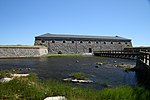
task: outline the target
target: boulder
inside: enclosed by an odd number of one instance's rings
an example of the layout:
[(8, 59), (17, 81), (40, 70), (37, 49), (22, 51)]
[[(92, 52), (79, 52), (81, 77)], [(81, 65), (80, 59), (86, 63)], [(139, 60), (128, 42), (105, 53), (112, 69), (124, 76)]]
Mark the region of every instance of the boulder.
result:
[(67, 79), (63, 79), (63, 81), (70, 81), (68, 82), (72, 81), (72, 78), (65, 78)]
[(28, 74), (13, 74), (10, 76), (17, 77), (25, 77), (30, 75)]
[(55, 97), (47, 97), (43, 100), (68, 100), (63, 96), (57, 96)]
[(72, 82), (81, 83), (93, 83), (93, 81), (91, 80), (83, 80), (73, 79)]
[(87, 78), (87, 80), (75, 79), (69, 78), (64, 79), (62, 80), (65, 81), (77, 83), (93, 83), (93, 81), (92, 80), (88, 80)]
[(12, 78), (4, 78), (0, 79), (0, 81), (1, 83), (8, 82), (14, 79)]
[(82, 55), (87, 56), (93, 56), (93, 53), (82, 53)]

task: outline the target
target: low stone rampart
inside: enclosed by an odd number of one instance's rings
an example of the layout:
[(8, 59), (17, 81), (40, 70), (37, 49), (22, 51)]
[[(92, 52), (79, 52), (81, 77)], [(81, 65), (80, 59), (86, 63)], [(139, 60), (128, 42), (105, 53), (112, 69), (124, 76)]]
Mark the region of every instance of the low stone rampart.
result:
[(0, 46), (0, 58), (7, 58), (11, 57), (9, 58), (14, 57), (36, 57), (41, 56), (48, 53), (48, 51), (46, 47), (36, 46)]

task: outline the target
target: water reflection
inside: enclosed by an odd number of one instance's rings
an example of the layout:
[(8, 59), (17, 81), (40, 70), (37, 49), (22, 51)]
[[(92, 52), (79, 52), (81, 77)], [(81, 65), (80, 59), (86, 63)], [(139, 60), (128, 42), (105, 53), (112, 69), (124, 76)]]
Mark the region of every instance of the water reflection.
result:
[[(91, 57), (50, 57), (48, 58), (31, 58), (13, 59), (0, 59), (0, 68), (1, 70), (8, 69), (25, 68), (29, 68), (33, 69), (30, 71), (38, 74), (37, 75), (41, 78), (39, 79), (52, 79), (61, 80), (68, 77), (68, 75), (74, 72), (83, 72), (87, 74), (90, 79), (94, 81), (94, 83), (86, 84), (79, 84), (86, 87), (90, 87), (98, 89), (101, 89), (103, 86), (103, 84), (107, 84), (111, 86), (116, 86), (124, 84), (135, 85), (137, 84), (135, 76), (135, 72), (126, 72), (122, 69), (121, 68), (117, 68), (113, 65), (118, 64), (128, 64), (135, 65), (135, 61), (131, 60), (124, 59), (110, 58)], [(109, 64), (99, 66), (98, 68), (95, 67), (95, 63), (100, 61), (102, 62), (106, 62)]]

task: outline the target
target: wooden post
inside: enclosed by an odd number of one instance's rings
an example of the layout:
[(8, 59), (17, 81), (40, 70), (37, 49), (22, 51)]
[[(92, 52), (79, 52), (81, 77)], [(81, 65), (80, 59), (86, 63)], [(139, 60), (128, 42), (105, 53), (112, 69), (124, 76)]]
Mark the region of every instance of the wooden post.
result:
[(142, 56), (143, 56), (141, 52), (140, 51), (139, 60), (142, 61)]
[(141, 59), (144, 63), (144, 55), (145, 54), (141, 53)]
[(148, 66), (150, 66), (150, 54), (148, 54)]
[(147, 65), (147, 54), (145, 52), (145, 62)]

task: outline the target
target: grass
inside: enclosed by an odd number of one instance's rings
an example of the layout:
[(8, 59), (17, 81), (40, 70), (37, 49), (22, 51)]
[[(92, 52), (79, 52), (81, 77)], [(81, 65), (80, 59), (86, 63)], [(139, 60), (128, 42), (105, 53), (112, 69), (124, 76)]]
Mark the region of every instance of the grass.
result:
[(80, 54), (47, 54), (42, 57), (54, 57), (57, 56), (55, 57), (59, 56), (57, 57), (62, 56), (83, 56)]
[(11, 74), (17, 73), (17, 71), (9, 70), (4, 70), (0, 71), (0, 79), (3, 78), (7, 77), (11, 78)]
[(101, 97), (102, 95), (101, 99), (104, 100), (104, 99), (109, 100), (107, 99), (112, 100), (149, 100), (150, 98), (150, 93), (147, 89), (146, 91), (143, 87), (137, 87), (139, 86), (134, 87), (128, 86), (122, 86), (118, 87), (110, 89), (105, 89), (102, 91), (101, 92)]
[(87, 75), (85, 73), (81, 72), (74, 72), (76, 73), (72, 73), (68, 76), (70, 76), (76, 79), (84, 79), (82, 80), (87, 79)]
[(102, 90), (98, 90), (83, 88), (71, 85), (71, 84), (53, 80), (49, 80), (42, 82), (39, 81), (36, 75), (31, 74), (30, 76), (20, 78), (16, 78), (13, 80), (7, 83), (0, 83), (0, 99), (3, 100), (42, 100), (47, 97), (54, 96), (64, 96), (68, 99), (66, 100), (150, 100), (150, 92), (142, 87), (138, 87), (138, 86), (133, 87), (125, 85), (126, 86), (121, 86), (113, 88), (106, 88)]
[(129, 48), (149, 48), (150, 46), (140, 46), (138, 47), (126, 47)]
[(43, 89), (41, 84), (37, 82), (36, 77), (33, 75), (31, 75), (25, 78), (16, 78), (13, 80), (7, 83), (0, 83), (0, 98), (1, 100), (5, 99), (8, 100), (16, 100), (21, 99), (19, 100), (24, 99), (26, 100), (31, 99), (38, 99), (43, 97), (44, 96), (43, 91), (40, 91)]

